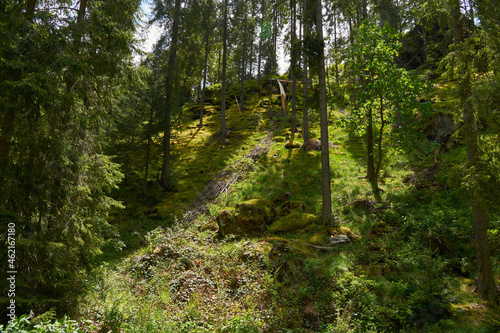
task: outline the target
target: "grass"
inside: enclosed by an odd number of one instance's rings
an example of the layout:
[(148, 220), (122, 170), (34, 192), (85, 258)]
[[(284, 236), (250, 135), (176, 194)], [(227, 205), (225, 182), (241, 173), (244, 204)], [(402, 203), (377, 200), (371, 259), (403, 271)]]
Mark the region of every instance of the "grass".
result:
[[(393, 147), (387, 146), (381, 181), (384, 203), (372, 211), (345, 208), (357, 199), (373, 199), (370, 186), (365, 179), (365, 148), (362, 139), (353, 138), (334, 121), (329, 129), (333, 148), (330, 153), (335, 224), (324, 226), (316, 223), (278, 234), (265, 234), (250, 238), (218, 238), (215, 218), (221, 210), (232, 209), (241, 201), (251, 199), (272, 200), (286, 192), (291, 193), (290, 200), (304, 202), (305, 213), (319, 216), (321, 209), (321, 179), (320, 152), (286, 149), (284, 145), (289, 123), (282, 118), (270, 116), (259, 102), (268, 96), (248, 95), (246, 104), (250, 108), (242, 113), (232, 103), (227, 113), (227, 125), (233, 133), (226, 141), (212, 140), (218, 129), (220, 113), (215, 112), (204, 120), (208, 126), (196, 128), (197, 120), (186, 120), (175, 133), (173, 166), (176, 177), (176, 192), (152, 192), (157, 198), (151, 203), (143, 201), (116, 216), (118, 229), (127, 249), (107, 253), (110, 264), (104, 264), (89, 278), (86, 295), (82, 296), (77, 314), (94, 322), (94, 332), (375, 332), (389, 331), (418, 332), (494, 332), (500, 320), (496, 312), (489, 310), (473, 291), (475, 271), (474, 254), (467, 200), (455, 183), (464, 152), (461, 146), (440, 156), (442, 169), (422, 187), (404, 180), (414, 172), (417, 176), (425, 165), (432, 165), (431, 158), (413, 165)], [(217, 173), (243, 156), (265, 137), (269, 131), (273, 133), (273, 144), (248, 175), (208, 207), (208, 212), (189, 224), (181, 217), (184, 211)], [(301, 243), (322, 244), (341, 227), (344, 233), (360, 235), (352, 243), (327, 251), (317, 251)], [(453, 89), (452, 83), (446, 83), (435, 93), (443, 101)], [(312, 137), (318, 137), (319, 127), (313, 123)], [(492, 253), (498, 265), (498, 249)], [(332, 109), (333, 118), (342, 115)]]

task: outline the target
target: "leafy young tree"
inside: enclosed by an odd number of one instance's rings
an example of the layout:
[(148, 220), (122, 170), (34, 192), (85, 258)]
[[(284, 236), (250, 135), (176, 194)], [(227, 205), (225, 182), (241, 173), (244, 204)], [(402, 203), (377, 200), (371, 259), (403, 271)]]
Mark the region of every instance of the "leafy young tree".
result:
[[(407, 131), (414, 126), (419, 127), (417, 111), (425, 113), (429, 111), (425, 103), (418, 103), (418, 99), (425, 90), (425, 83), (418, 79), (402, 68), (398, 68), (395, 61), (400, 45), (397, 39), (397, 35), (392, 28), (385, 26), (381, 28), (370, 21), (366, 21), (359, 29), (355, 42), (350, 48), (348, 64), (353, 75), (359, 78), (359, 84), (354, 84), (358, 97), (350, 116), (358, 131), (366, 136), (367, 152), (367, 177), (370, 182), (376, 199), (381, 200), (380, 191), (378, 181), (383, 159), (383, 139), (387, 124), (397, 122), (395, 134), (401, 134), (400, 139), (405, 139), (404, 142), (419, 142), (411, 135), (415, 131)], [(378, 160), (375, 164), (377, 154)], [(377, 125), (379, 126), (377, 135)]]

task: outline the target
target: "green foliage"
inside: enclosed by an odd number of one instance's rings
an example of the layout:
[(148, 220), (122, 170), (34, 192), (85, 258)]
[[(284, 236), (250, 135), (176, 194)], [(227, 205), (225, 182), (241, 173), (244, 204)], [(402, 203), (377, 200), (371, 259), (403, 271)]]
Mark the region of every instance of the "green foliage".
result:
[[(112, 2), (88, 2), (88, 7), (80, 11), (84, 20), (77, 20), (77, 16), (65, 1), (53, 1), (49, 7), (35, 1), (34, 13), (28, 15), (25, 1), (8, 5), (0, 15), (0, 24), (9, 37), (0, 42), (0, 108), (2, 121), (0, 129), (0, 180), (2, 187), (0, 194), (0, 208), (9, 221), (16, 224), (16, 257), (19, 280), (16, 293), (19, 310), (41, 312), (52, 307), (64, 308), (75, 301), (75, 296), (81, 289), (82, 273), (99, 253), (104, 240), (103, 234), (113, 234), (113, 229), (108, 223), (108, 213), (121, 205), (110, 197), (111, 190), (116, 187), (122, 177), (119, 167), (110, 157), (104, 154), (105, 130), (110, 124), (107, 115), (114, 98), (122, 92), (117, 87), (118, 78), (129, 72), (136, 13), (140, 3), (135, 0), (124, 0)], [(5, 254), (3, 250), (0, 258), (5, 261)]]
[(36, 317), (34, 320), (30, 320), (30, 316), (26, 315), (22, 315), (21, 317), (17, 317), (10, 323), (6, 326), (0, 325), (0, 331), (7, 333), (47, 333), (51, 332), (56, 333), (82, 333), (84, 332), (76, 321), (70, 319), (66, 316), (59, 320), (53, 320), (51, 319), (43, 320), (39, 322)]
[(358, 93), (353, 110), (348, 119), (357, 135), (365, 135), (368, 111), (372, 110), (374, 117), (373, 124), (394, 124), (390, 137), (392, 142), (405, 149), (424, 149), (426, 140), (422, 132), (423, 126), (430, 115), (432, 110), (429, 103), (419, 103), (418, 99), (426, 93), (430, 87), (426, 81), (419, 78), (413, 73), (398, 67), (395, 61), (400, 45), (398, 41), (399, 35), (387, 25), (380, 27), (371, 21), (367, 21), (359, 28), (355, 43), (351, 47), (346, 57), (350, 75), (356, 78), (352, 86)]
[(357, 277), (353, 273), (348, 272), (335, 282), (335, 286), (333, 294), (333, 300), (340, 311), (348, 313), (351, 325), (355, 327), (354, 331), (367, 331), (380, 327), (380, 322), (379, 309), (376, 295), (371, 291), (375, 284), (374, 282), (362, 276)]
[(235, 317), (231, 319), (230, 323), (222, 328), (221, 327), (221, 331), (231, 333), (257, 333), (259, 332), (258, 328), (254, 326), (250, 317), (249, 316), (246, 316), (242, 317)]

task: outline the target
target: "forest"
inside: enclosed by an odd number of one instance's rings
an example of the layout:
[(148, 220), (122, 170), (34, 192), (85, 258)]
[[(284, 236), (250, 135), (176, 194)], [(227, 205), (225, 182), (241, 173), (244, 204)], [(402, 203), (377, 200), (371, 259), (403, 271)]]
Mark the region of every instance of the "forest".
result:
[[(0, 228), (2, 278), (0, 282), (0, 332), (319, 332), (500, 332), (500, 7), (496, 1), (474, 0), (4, 0), (0, 2)], [(154, 26), (161, 31), (151, 50), (144, 51), (145, 30)]]

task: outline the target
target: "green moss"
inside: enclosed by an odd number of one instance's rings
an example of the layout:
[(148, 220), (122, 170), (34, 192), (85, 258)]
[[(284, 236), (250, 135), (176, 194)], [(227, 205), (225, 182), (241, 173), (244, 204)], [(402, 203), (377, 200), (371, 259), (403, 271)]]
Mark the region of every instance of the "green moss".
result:
[(311, 237), (310, 237), (308, 242), (313, 245), (326, 246), (330, 245), (330, 236), (326, 231), (322, 231), (322, 232), (315, 234)]
[(284, 216), (280, 218), (276, 221), (269, 227), (268, 231), (272, 233), (288, 232), (302, 229), (312, 224), (317, 223), (321, 223), (320, 218), (314, 215), (306, 213), (296, 212), (292, 212), (291, 214)]
[(247, 219), (262, 221), (265, 223), (271, 222), (275, 214), (273, 204), (269, 201), (265, 199), (253, 199), (244, 201), (237, 204), (236, 207), (238, 209), (240, 217)]

